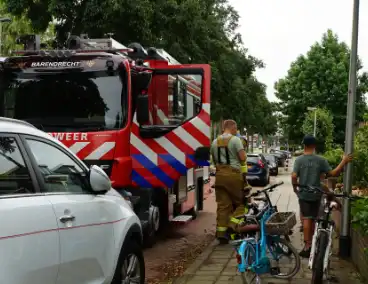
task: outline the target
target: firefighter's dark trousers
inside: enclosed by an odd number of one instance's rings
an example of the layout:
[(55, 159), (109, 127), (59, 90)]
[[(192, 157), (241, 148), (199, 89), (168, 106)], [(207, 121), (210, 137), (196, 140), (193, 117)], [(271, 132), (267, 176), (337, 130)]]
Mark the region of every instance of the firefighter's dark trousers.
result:
[(243, 215), (245, 210), (244, 199), (244, 194), (243, 190), (244, 186), (244, 181), (240, 171), (233, 168), (227, 165), (217, 166), (216, 175), (215, 190), (217, 206), (217, 238), (222, 238), (226, 237), (226, 232), (229, 227), (236, 231), (236, 228), (239, 222), (239, 220), (235, 217)]

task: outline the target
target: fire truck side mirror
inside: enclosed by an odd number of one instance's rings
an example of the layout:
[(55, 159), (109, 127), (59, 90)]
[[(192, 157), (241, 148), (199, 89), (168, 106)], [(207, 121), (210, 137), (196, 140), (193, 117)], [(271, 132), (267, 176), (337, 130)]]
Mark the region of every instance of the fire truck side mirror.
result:
[(194, 157), (195, 159), (201, 161), (209, 161), (210, 159), (210, 148), (208, 147), (199, 147), (195, 150)]
[(140, 125), (147, 124), (149, 121), (149, 101), (148, 94), (139, 94), (137, 98), (137, 121), (139, 124)]

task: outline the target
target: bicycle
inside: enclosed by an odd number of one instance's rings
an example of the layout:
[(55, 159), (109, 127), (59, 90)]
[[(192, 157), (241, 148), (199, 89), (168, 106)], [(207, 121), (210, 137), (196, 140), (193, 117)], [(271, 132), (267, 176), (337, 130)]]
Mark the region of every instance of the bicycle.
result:
[[(267, 187), (262, 190), (257, 190), (256, 192), (245, 198), (245, 205), (248, 209), (248, 213), (241, 216), (237, 216), (236, 218), (241, 220), (248, 217), (258, 215), (263, 208), (268, 205), (271, 211), (271, 215), (274, 213), (278, 212), (278, 209), (276, 205), (273, 205), (271, 200), (267, 192), (271, 192), (277, 187), (283, 184), (283, 182), (279, 182), (281, 183), (274, 184)], [(227, 232), (231, 240), (240, 239), (245, 237), (249, 237), (250, 233), (248, 232), (246, 235), (242, 234), (237, 234), (230, 229), (229, 228)], [(247, 204), (247, 201), (249, 197), (254, 197), (254, 200), (259, 202), (258, 204), (253, 202), (254, 203)], [(288, 236), (293, 234), (293, 233), (292, 229), (286, 234), (284, 236), (285, 239), (290, 242), (290, 237)], [(256, 197), (262, 194), (263, 193), (264, 193), (264, 197)]]
[(335, 197), (339, 197), (348, 198), (352, 200), (360, 198), (355, 196), (349, 196), (345, 194), (338, 194), (331, 192), (327, 192), (318, 187), (312, 186), (307, 186), (308, 190), (318, 191), (327, 196), (323, 200), (323, 215), (315, 220), (315, 229), (312, 241), (311, 251), (308, 263), (308, 268), (312, 270), (312, 277), (311, 284), (322, 284), (324, 274), (328, 280), (329, 278), (329, 267), (330, 263), (329, 259), (332, 253), (332, 242), (335, 225), (334, 221), (330, 219), (332, 210), (335, 208), (338, 209), (338, 204), (332, 199)]
[[(237, 253), (238, 269), (242, 276), (244, 283), (248, 283), (245, 275), (246, 271), (250, 271), (255, 274), (249, 283), (253, 283), (254, 280), (258, 284), (262, 283), (259, 275), (269, 273), (274, 277), (281, 279), (289, 279), (294, 276), (300, 269), (300, 258), (298, 252), (289, 241), (281, 237), (283, 235), (288, 235), (291, 229), (296, 223), (295, 213), (289, 212), (285, 213), (281, 212), (277, 212), (277, 207), (273, 206), (269, 197), (268, 193), (273, 191), (277, 187), (284, 183), (280, 182), (253, 193), (251, 197), (257, 196), (263, 193), (266, 197), (262, 200), (266, 203), (264, 207), (259, 212), (253, 211), (253, 215), (248, 214), (244, 216), (247, 225), (241, 229), (243, 230), (238, 239), (230, 242), (235, 248)], [(268, 229), (269, 223), (273, 217), (282, 214), (289, 214), (289, 224), (277, 233)], [(295, 260), (295, 265), (289, 274), (281, 273), (279, 263), (282, 256), (294, 256)], [(277, 266), (271, 266), (271, 260), (277, 262)], [(267, 255), (268, 251), (271, 255), (271, 259)], [(283, 248), (280, 246), (285, 246), (286, 250)]]

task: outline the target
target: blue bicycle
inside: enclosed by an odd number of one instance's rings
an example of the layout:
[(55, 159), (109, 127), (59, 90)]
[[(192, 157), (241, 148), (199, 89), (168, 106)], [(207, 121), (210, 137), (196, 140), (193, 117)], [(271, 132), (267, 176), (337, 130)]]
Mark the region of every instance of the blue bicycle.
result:
[[(237, 239), (230, 242), (236, 248), (238, 265), (238, 271), (242, 274), (244, 282), (251, 284), (254, 280), (256, 284), (261, 284), (260, 275), (270, 273), (274, 278), (285, 279), (289, 279), (296, 275), (300, 269), (300, 258), (298, 253), (290, 242), (288, 236), (296, 222), (295, 212), (277, 212), (277, 208), (272, 204), (268, 193), (284, 183), (282, 182), (267, 187), (263, 190), (259, 190), (251, 195), (253, 197), (263, 194), (265, 198), (257, 198), (263, 203), (261, 208), (253, 204), (251, 208), (252, 215), (248, 214), (243, 217), (246, 224), (242, 229), (241, 238), (239, 234)], [(280, 261), (284, 257), (296, 260), (293, 266)], [(246, 279), (246, 272), (250, 272), (254, 274), (251, 280)], [(281, 268), (287, 264), (285, 268), (289, 270), (287, 273), (281, 272)]]

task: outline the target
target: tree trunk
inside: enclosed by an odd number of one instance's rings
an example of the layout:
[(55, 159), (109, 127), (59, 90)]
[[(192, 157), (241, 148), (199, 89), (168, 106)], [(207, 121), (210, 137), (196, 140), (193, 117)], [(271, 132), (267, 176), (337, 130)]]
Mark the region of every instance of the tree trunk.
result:
[(253, 153), (253, 134), (251, 134), (250, 133), (249, 138), (248, 142), (249, 140), (249, 144), (250, 148), (249, 146), (250, 152), (251, 153)]

